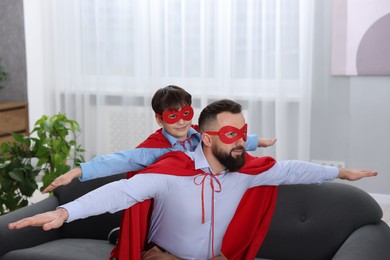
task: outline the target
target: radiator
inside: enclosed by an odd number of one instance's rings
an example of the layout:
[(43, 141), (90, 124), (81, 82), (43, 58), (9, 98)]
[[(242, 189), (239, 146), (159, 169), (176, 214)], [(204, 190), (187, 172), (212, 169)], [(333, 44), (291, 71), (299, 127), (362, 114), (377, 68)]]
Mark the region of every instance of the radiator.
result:
[(117, 151), (132, 149), (134, 148), (159, 127), (155, 121), (153, 112), (150, 107), (134, 106), (118, 106), (111, 105), (102, 107), (103, 113), (103, 119), (104, 123), (101, 135), (103, 137), (102, 144), (99, 150), (101, 150), (105, 153), (109, 153)]

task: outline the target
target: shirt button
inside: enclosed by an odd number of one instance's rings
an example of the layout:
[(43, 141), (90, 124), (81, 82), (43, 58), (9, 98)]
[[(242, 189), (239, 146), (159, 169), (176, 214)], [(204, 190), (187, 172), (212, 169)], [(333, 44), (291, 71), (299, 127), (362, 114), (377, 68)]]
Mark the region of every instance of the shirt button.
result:
[(201, 243), (204, 243), (204, 240), (201, 240)]

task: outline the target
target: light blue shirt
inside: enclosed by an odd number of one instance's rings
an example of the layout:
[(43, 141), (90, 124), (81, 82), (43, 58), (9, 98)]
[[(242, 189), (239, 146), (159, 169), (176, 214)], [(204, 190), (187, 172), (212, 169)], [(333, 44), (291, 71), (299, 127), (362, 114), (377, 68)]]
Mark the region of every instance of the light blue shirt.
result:
[[(187, 135), (188, 139), (184, 141), (180, 141), (171, 135), (163, 128), (162, 132), (163, 136), (167, 139), (172, 147), (170, 148), (140, 148), (118, 152), (106, 155), (98, 156), (88, 162), (79, 164), (82, 170), (81, 182), (89, 180), (113, 175), (127, 172), (138, 171), (152, 164), (163, 155), (170, 151), (194, 151), (200, 142), (201, 134), (191, 127)], [(248, 135), (246, 143), (246, 151), (253, 151), (257, 149), (258, 143), (257, 135)]]
[[(154, 242), (173, 254), (183, 259), (210, 259), (212, 254), (211, 243), (212, 225), (211, 221), (212, 205), (212, 190), (210, 184), (210, 176), (206, 177), (204, 192), (205, 224), (201, 224), (202, 214), (202, 186), (195, 183), (199, 183), (203, 175), (187, 177), (151, 173), (136, 175), (130, 179), (113, 182), (93, 191), (74, 201), (62, 206), (68, 210), (69, 215), (68, 222), (78, 219), (109, 212), (115, 212), (130, 207), (136, 203), (154, 197), (154, 208), (151, 220), (151, 225), (148, 240)], [(252, 187), (266, 185), (321, 183), (336, 178), (338, 174), (338, 168), (297, 161), (280, 161), (267, 171), (257, 175), (242, 174), (237, 172), (224, 172), (214, 176), (221, 184), (221, 192), (214, 192), (214, 251), (216, 255), (220, 253), (223, 236), (233, 216), (237, 206), (246, 190)], [(212, 174), (211, 170), (200, 144), (194, 152), (187, 152), (188, 156), (195, 161), (195, 168)], [(214, 185), (218, 190), (217, 182), (213, 180)]]

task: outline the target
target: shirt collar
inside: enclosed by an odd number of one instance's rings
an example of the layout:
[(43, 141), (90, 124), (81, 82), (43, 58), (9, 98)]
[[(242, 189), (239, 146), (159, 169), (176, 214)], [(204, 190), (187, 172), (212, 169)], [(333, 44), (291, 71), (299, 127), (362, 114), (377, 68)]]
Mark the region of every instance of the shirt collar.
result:
[[(193, 153), (192, 151), (192, 156), (191, 156), (194, 161), (196, 170), (200, 169), (204, 171), (209, 173), (216, 174), (212, 170), (203, 152), (202, 143), (201, 141)], [(227, 173), (226, 172), (226, 171), (221, 172), (221, 174)]]
[[(162, 133), (164, 137), (168, 140), (172, 147), (173, 146), (178, 142), (182, 142), (181, 141), (174, 137), (165, 130), (165, 128), (162, 128)], [(193, 134), (197, 134), (198, 132), (194, 129), (191, 126), (187, 134), (187, 138), (190, 138)]]

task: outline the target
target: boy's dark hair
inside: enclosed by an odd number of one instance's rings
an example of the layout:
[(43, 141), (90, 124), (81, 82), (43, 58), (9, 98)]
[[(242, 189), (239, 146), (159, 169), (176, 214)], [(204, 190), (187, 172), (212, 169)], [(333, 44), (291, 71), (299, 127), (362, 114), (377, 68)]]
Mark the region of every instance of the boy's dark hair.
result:
[(162, 114), (166, 110), (177, 109), (183, 106), (192, 104), (192, 98), (190, 94), (182, 88), (174, 85), (169, 85), (161, 89), (157, 90), (152, 99), (151, 103), (153, 111), (157, 114)]
[(200, 114), (198, 121), (198, 124), (201, 132), (205, 132), (205, 129), (206, 125), (215, 120), (216, 120), (217, 115), (223, 112), (229, 112), (233, 114), (237, 114), (242, 112), (242, 108), (240, 104), (232, 100), (227, 99), (223, 99), (214, 102), (208, 105), (204, 108)]

